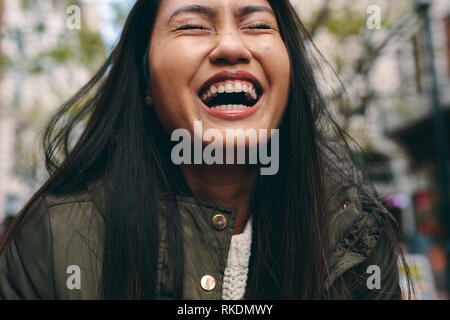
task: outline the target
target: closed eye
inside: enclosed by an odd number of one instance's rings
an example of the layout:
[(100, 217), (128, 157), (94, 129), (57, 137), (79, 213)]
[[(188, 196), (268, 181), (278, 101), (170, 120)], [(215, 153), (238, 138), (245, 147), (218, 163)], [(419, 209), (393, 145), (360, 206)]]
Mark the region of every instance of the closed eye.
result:
[(187, 25), (183, 25), (176, 28), (177, 31), (188, 30), (196, 30), (194, 29), (203, 30), (207, 30), (209, 29), (200, 24), (185, 24)]
[(272, 27), (270, 25), (266, 24), (255, 24), (257, 25), (253, 25), (246, 28), (251, 29), (261, 29), (265, 30), (272, 29)]

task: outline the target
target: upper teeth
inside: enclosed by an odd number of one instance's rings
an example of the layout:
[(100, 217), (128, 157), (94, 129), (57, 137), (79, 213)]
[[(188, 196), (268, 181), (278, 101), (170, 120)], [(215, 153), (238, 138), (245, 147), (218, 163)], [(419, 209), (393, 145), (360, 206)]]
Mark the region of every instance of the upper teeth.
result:
[(251, 82), (243, 81), (227, 81), (225, 82), (221, 82), (211, 85), (211, 87), (203, 93), (202, 98), (201, 96), (203, 102), (208, 102), (211, 98), (223, 93), (239, 93), (244, 92), (248, 99), (257, 100), (258, 96), (256, 90), (254, 86)]

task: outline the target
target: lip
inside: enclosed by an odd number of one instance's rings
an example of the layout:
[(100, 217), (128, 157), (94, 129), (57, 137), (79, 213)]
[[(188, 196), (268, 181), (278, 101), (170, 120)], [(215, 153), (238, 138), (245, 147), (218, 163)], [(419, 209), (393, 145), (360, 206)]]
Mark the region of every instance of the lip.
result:
[(245, 71), (239, 70), (234, 71), (223, 71), (216, 74), (207, 80), (199, 92), (202, 93), (212, 85), (218, 82), (230, 80), (232, 81), (237, 80), (242, 80), (251, 82), (255, 85), (259, 98), (258, 102), (250, 108), (244, 109), (226, 110), (222, 110), (212, 109), (205, 105), (202, 100), (198, 97), (203, 107), (207, 113), (215, 117), (225, 120), (241, 120), (249, 117), (258, 111), (259, 108), (263, 99), (263, 94), (262, 87), (260, 83), (256, 77), (249, 73)]

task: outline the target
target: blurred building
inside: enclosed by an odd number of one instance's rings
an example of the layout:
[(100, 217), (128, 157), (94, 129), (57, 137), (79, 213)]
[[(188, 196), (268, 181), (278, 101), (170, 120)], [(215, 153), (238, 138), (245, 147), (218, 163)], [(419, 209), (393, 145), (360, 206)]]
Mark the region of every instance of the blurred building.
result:
[[(386, 199), (386, 203), (397, 217), (401, 224), (410, 252), (427, 254), (433, 269), (438, 290), (445, 291), (445, 229), (437, 200), (439, 181), (439, 176), (433, 117), (433, 110), (429, 74), (427, 70), (427, 56), (425, 51), (424, 36), (419, 18), (415, 28), (410, 28), (402, 35), (401, 40), (393, 44), (380, 59), (374, 72), (374, 84), (385, 88), (385, 96), (379, 99), (369, 115), (371, 132), (375, 148), (366, 164), (368, 174), (376, 184), (377, 188)], [(450, 2), (445, 0), (434, 0), (430, 9), (431, 24), (441, 106), (444, 119), (447, 128), (446, 137), (450, 140)]]
[[(364, 149), (364, 153), (355, 147), (356, 155), (361, 159), (366, 173), (399, 223), (407, 250), (423, 262), (429, 261), (434, 283), (424, 282), (428, 288), (436, 288), (437, 296), (429, 292), (420, 296), (446, 298), (446, 255), (444, 225), (438, 200), (439, 177), (433, 118), (433, 108), (423, 25), (415, 6), (421, 0), (391, 1), (386, 0), (338, 1), (314, 0), (292, 1), (303, 21), (310, 19), (309, 30), (316, 31), (313, 37), (319, 48), (338, 74), (346, 89), (346, 96), (341, 104), (337, 103), (331, 105), (331, 110), (336, 112), (341, 125)], [(432, 34), (441, 104), (447, 128), (446, 137), (449, 142), (450, 114), (450, 2), (446, 0), (430, 0), (432, 5), (430, 11)], [(328, 78), (319, 84), (332, 94), (341, 92), (339, 83), (335, 86)], [(369, 27), (370, 12), (378, 12), (379, 27)], [(417, 270), (423, 270), (427, 264), (423, 263)]]
[[(41, 156), (27, 151), (36, 149), (40, 138), (36, 134), (49, 114), (88, 80), (98, 62), (89, 60), (97, 53), (103, 54), (99, 47), (86, 47), (87, 43), (99, 42), (99, 21), (96, 6), (82, 1), (53, 0), (0, 0), (0, 223), (6, 216), (13, 216), (23, 207), (24, 203), (43, 181), (44, 173), (38, 169)], [(445, 261), (442, 248), (435, 241), (442, 235), (442, 226), (436, 212), (437, 166), (429, 82), (424, 49), (424, 40), (419, 20), (415, 19), (409, 28), (404, 28), (399, 36), (385, 48), (369, 73), (371, 85), (376, 89), (377, 97), (371, 101), (365, 114), (352, 120), (370, 137), (369, 157), (365, 160), (366, 172), (384, 198), (386, 203), (401, 224), (406, 240), (420, 239), (419, 243), (410, 243), (410, 250), (428, 254), (438, 288), (442, 280)], [(431, 10), (433, 40), (435, 51), (441, 104), (444, 111), (448, 131), (450, 128), (450, 2), (446, 0), (434, 0)], [(362, 14), (364, 19), (347, 24), (360, 27), (365, 24), (366, 7), (373, 4), (384, 6), (409, 1), (291, 0), (303, 20), (310, 20), (324, 3), (329, 5), (329, 12), (335, 13), (340, 11), (339, 6), (351, 3), (351, 7)], [(363, 50), (357, 45), (365, 41), (363, 36), (355, 33), (350, 36), (356, 43), (340, 47), (343, 37), (320, 29), (314, 38), (325, 55), (335, 52), (340, 60), (358, 60)], [(67, 6), (76, 3), (82, 8), (82, 30), (69, 30), (66, 26)], [(371, 36), (382, 38), (389, 30), (370, 30)], [(348, 31), (344, 15), (345, 22), (336, 26), (336, 33)], [(337, 70), (347, 83), (344, 70), (334, 63)], [(410, 16), (414, 16), (414, 0), (411, 0)], [(382, 15), (387, 15), (389, 10), (382, 10)], [(357, 92), (359, 79), (355, 80)], [(350, 72), (349, 78), (353, 78), (354, 73)], [(86, 29), (92, 33), (86, 35)]]
[[(21, 0), (0, 0), (0, 29), (1, 33), (0, 44), (0, 221), (9, 216), (15, 216), (45, 177), (42, 167), (42, 156), (39, 152), (39, 131), (49, 114), (87, 81), (92, 73), (92, 70), (77, 52), (86, 48), (80, 48), (82, 41), (80, 34), (91, 37), (92, 42), (100, 43), (98, 17), (95, 5), (81, 2), (40, 0), (29, 1)], [(66, 11), (69, 4), (78, 4), (81, 9), (82, 30), (70, 30), (66, 23), (69, 15)]]

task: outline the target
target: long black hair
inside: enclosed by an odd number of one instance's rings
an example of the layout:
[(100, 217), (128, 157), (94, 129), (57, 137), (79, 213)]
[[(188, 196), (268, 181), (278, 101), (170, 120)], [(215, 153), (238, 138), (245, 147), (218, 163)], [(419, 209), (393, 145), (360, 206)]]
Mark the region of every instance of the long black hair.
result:
[[(23, 214), (36, 198), (45, 193), (69, 193), (81, 190), (90, 182), (100, 178), (104, 185), (104, 197), (100, 206), (105, 218), (105, 230), (101, 290), (103, 299), (154, 299), (156, 294), (156, 277), (159, 237), (160, 208), (158, 204), (161, 194), (172, 195), (190, 192), (180, 171), (170, 160), (169, 136), (162, 127), (153, 109), (146, 106), (145, 99), (148, 81), (143, 65), (160, 2), (156, 0), (138, 0), (129, 15), (119, 42), (95, 76), (51, 118), (44, 135), (44, 152), (50, 177), (22, 210), (15, 224), (27, 216)], [(324, 280), (328, 273), (327, 261), (329, 249), (327, 199), (324, 168), (326, 161), (325, 152), (331, 139), (342, 141), (345, 149), (334, 154), (344, 161), (350, 153), (345, 142), (346, 136), (333, 119), (314, 76), (315, 72), (308, 49), (311, 39), (288, 0), (270, 0), (290, 57), (292, 75), (289, 101), (280, 129), (280, 168), (277, 176), (259, 176), (253, 190), (251, 209), (253, 220), (253, 238), (246, 297), (250, 299), (267, 299), (322, 298), (324, 294)], [(175, 205), (169, 207), (164, 213), (171, 236), (169, 240), (169, 270), (174, 278), (173, 298), (181, 298), (183, 290), (183, 235), (181, 230), (179, 214)], [(344, 177), (349, 174), (338, 168)]]

